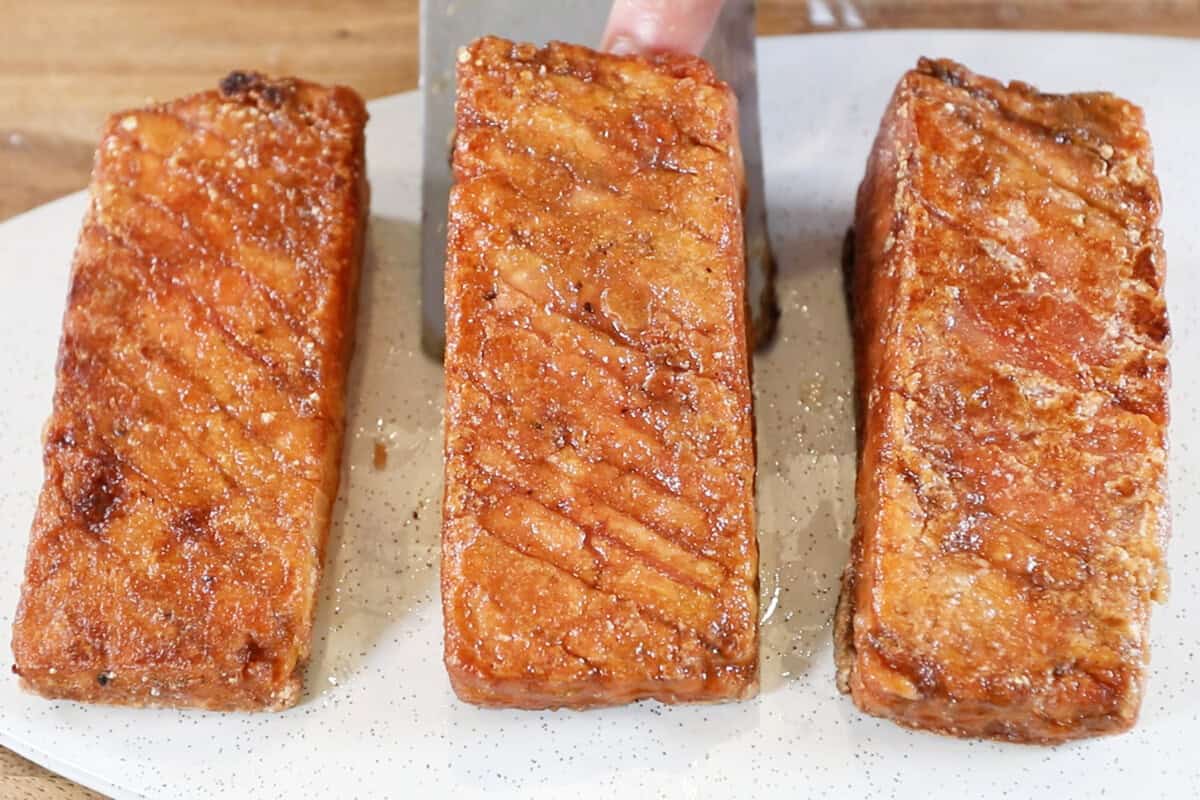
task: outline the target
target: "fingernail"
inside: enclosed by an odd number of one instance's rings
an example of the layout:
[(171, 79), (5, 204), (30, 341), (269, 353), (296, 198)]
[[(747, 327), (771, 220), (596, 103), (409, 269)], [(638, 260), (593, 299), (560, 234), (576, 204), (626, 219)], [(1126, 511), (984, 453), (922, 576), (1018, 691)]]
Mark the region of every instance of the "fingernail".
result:
[(624, 35), (620, 35), (613, 38), (608, 45), (607, 50), (612, 53), (618, 55), (629, 55), (636, 54), (639, 49), (635, 40), (631, 37)]

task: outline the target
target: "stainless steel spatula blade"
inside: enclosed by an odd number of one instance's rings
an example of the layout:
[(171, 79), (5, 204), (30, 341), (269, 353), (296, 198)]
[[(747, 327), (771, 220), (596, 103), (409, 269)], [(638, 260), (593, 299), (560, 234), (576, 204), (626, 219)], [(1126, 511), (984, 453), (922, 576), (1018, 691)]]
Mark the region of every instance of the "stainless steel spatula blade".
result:
[[(600, 42), (610, 5), (600, 0), (421, 0), (421, 85), (423, 114), (423, 156), (421, 258), (422, 345), (429, 356), (441, 359), (446, 338), (443, 290), (448, 196), (451, 183), (450, 150), (454, 124), (455, 69), (457, 49), (482, 35), (493, 34), (520, 41), (543, 43), (553, 39), (586, 44)], [(746, 180), (745, 232), (748, 267), (747, 287), (755, 346), (760, 347), (770, 339), (778, 314), (773, 291), (773, 266), (767, 237), (754, 39), (754, 0), (728, 0), (703, 56), (711, 63), (720, 77), (731, 85), (739, 98), (739, 132), (745, 160)]]
[(744, 210), (744, 227), (747, 268), (746, 292), (750, 315), (753, 349), (761, 349), (769, 345), (774, 335), (779, 314), (774, 284), (775, 266), (768, 236), (755, 44), (755, 3), (751, 0), (745, 2), (727, 1), (702, 56), (712, 65), (719, 77), (731, 86), (738, 98), (739, 134), (745, 167), (746, 195)]

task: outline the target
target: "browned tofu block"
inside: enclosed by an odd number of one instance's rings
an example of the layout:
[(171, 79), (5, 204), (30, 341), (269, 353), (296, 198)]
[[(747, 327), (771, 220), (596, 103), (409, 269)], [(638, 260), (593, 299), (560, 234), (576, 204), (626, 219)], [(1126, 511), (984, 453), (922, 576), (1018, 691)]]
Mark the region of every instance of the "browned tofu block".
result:
[(74, 262), (61, 342), (53, 410), (44, 435), (45, 482), (37, 507), (14, 634), (15, 670), (25, 686), (48, 697), (134, 705), (192, 706), (216, 709), (279, 709), (296, 702), (309, 646), (322, 555), (339, 476), (346, 370), (351, 351), (354, 298), (367, 203), (363, 147), (365, 107), (351, 90), (233, 72), (217, 90), (110, 118), (96, 156), (89, 205)]
[(1142, 694), (1151, 603), (1165, 594), (1167, 342), (1159, 191), (1140, 109), (1110, 94), (1045, 95), (1024, 84), (1001, 85), (950, 62), (924, 60), (901, 80), (882, 123), (858, 198), (853, 286), (862, 424), (856, 535), (838, 617), (839, 681), (862, 710), (911, 726), (957, 735), (1046, 743), (1121, 731), (1134, 725)]
[(668, 702), (745, 698), (757, 685), (757, 553), (753, 510), (754, 454), (745, 311), (740, 162), (734, 97), (702, 61), (691, 57), (626, 58), (555, 42), (543, 49), (485, 37), (461, 51), (446, 283), (447, 319), (444, 513), (442, 571), (446, 666), (458, 697), (473, 703), (531, 708), (601, 706), (651, 697)]

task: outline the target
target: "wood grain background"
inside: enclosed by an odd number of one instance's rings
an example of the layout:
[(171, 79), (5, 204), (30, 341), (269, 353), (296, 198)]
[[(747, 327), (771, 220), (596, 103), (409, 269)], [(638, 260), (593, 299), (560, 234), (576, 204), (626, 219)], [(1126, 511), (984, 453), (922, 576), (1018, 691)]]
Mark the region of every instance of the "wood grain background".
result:
[[(232, 68), (249, 68), (353, 86), (370, 99), (415, 88), (417, 84), (418, 0), (342, 0), (338, 2), (299, 2), (284, 0), (46, 0), (0, 0), (0, 221), (86, 185), (100, 122), (112, 111), (209, 87)], [(1200, 36), (1200, 0), (759, 0), (759, 32), (768, 35), (866, 28), (950, 28), (1068, 29)], [(91, 798), (97, 796), (0, 748), (0, 799)]]

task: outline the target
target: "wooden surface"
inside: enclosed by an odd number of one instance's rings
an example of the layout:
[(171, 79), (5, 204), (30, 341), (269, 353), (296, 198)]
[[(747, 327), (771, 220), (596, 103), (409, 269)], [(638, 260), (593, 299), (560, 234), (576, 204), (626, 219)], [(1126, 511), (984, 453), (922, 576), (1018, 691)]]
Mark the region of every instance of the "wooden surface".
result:
[[(97, 132), (106, 113), (142, 103), (149, 97), (167, 98), (213, 85), (225, 72), (236, 67), (345, 83), (372, 98), (417, 87), (417, 0), (344, 0), (335, 3), (238, 0), (176, 1), (149, 0), (0, 0), (0, 159), (0, 220), (85, 186)], [(854, 28), (945, 27), (1071, 28), (1200, 36), (1200, 0), (1007, 0), (760, 0), (759, 29), (765, 35)]]
[[(110, 111), (209, 87), (232, 68), (252, 68), (351, 85), (371, 99), (417, 87), (418, 0), (344, 0), (335, 3), (239, 0), (106, 0), (0, 0), (0, 220), (85, 186), (99, 125)], [(1200, 0), (1008, 0), (759, 0), (759, 31), (765, 35), (866, 28), (938, 27), (1096, 30), (1200, 36)], [(97, 796), (0, 748), (0, 798), (85, 798)], [(2, 265), (8, 268), (38, 268), (34, 265)]]

